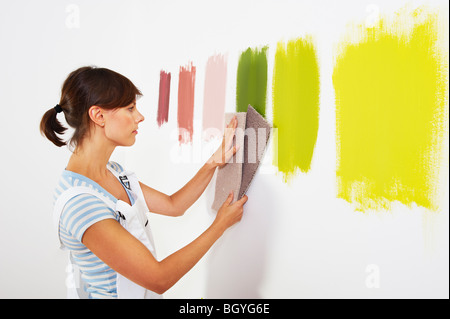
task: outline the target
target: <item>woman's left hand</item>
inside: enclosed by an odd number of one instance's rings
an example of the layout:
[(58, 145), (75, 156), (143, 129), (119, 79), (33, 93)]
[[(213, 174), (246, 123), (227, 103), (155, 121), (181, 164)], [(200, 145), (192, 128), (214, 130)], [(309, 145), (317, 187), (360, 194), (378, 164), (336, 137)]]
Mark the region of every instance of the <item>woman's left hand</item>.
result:
[(221, 145), (208, 161), (211, 164), (215, 167), (224, 167), (231, 158), (238, 150), (240, 146), (236, 146), (232, 147), (236, 128), (238, 123), (236, 115), (233, 118), (226, 127), (223, 139)]

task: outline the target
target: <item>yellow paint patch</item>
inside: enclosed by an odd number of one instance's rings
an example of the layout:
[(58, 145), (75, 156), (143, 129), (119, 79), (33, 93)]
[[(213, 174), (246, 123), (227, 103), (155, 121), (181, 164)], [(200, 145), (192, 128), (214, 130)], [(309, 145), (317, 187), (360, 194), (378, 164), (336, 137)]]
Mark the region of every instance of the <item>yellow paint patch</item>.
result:
[(336, 99), (337, 170), (338, 196), (354, 204), (357, 210), (380, 209), (389, 209), (393, 200), (409, 205), (413, 203), (431, 210), (438, 210), (439, 169), (443, 153), (443, 142), (447, 129), (447, 102), (448, 68), (442, 44), (438, 14), (424, 7), (413, 11), (404, 8), (393, 18), (383, 17), (378, 24), (370, 28), (362, 25), (351, 26), (348, 33), (338, 46), (333, 76)]

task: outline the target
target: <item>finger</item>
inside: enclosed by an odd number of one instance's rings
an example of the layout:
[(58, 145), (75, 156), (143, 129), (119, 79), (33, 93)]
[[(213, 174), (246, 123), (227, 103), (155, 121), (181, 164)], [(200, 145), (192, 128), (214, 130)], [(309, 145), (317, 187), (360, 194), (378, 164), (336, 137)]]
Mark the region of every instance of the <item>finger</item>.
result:
[(235, 128), (227, 128), (224, 134), (223, 139), (223, 143), (228, 144), (232, 141), (235, 134)]
[(247, 202), (248, 198), (248, 197), (249, 196), (245, 195), (235, 203), (239, 203), (239, 205), (243, 205)]
[(237, 118), (236, 117), (232, 120), (231, 120), (226, 129), (225, 136), (234, 135), (235, 132), (238, 124)]
[(223, 142), (223, 146), (225, 151), (227, 151), (231, 149), (233, 145), (233, 136), (229, 137), (226, 137)]
[(233, 191), (232, 193), (231, 191), (227, 198), (225, 202), (227, 206), (230, 205), (231, 201), (232, 202), (234, 195)]
[(234, 147), (228, 150), (225, 154), (225, 161), (227, 164), (229, 160), (239, 151), (240, 147), (241, 146), (234, 146)]
[(227, 163), (229, 159), (237, 152), (236, 147), (234, 147), (230, 149), (225, 152), (225, 160)]
[(234, 116), (230, 121), (227, 126), (228, 128), (232, 128), (236, 126), (237, 122), (237, 116)]
[(231, 128), (233, 126), (234, 122), (234, 116), (229, 122), (227, 126), (229, 128)]
[(227, 138), (234, 136), (236, 129), (236, 127), (228, 127), (225, 132), (224, 137)]

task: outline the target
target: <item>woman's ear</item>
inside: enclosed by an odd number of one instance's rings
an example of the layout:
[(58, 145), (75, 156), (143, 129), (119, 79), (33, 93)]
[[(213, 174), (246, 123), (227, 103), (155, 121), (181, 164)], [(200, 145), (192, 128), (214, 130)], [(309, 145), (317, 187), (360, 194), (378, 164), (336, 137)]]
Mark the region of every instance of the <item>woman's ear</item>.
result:
[(91, 120), (96, 124), (102, 127), (105, 125), (105, 120), (103, 114), (103, 110), (98, 106), (94, 105), (89, 108), (89, 113), (88, 113)]

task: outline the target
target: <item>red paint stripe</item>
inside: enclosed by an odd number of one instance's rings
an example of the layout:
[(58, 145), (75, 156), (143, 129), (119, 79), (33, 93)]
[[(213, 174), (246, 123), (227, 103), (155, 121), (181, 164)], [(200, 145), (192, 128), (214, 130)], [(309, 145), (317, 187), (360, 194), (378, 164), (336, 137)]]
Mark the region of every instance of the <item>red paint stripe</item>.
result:
[(168, 122), (169, 103), (170, 91), (170, 86), (171, 74), (161, 70), (160, 74), (159, 97), (158, 105), (157, 120), (158, 125), (160, 128), (162, 124)]

